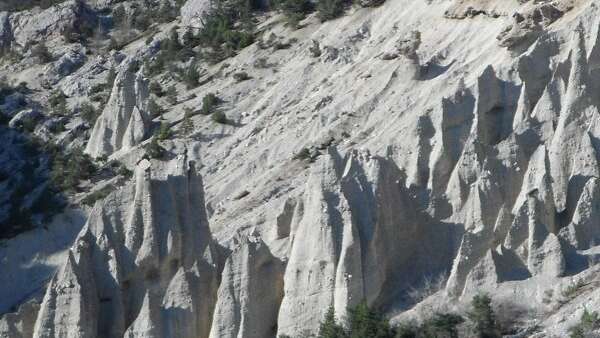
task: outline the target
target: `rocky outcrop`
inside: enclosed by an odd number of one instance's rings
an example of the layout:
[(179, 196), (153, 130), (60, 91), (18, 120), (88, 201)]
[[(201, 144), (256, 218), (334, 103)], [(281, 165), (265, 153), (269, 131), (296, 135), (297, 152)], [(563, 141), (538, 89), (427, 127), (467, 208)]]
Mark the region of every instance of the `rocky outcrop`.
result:
[(29, 11), (16, 12), (10, 16), (10, 24), (13, 38), (15, 43), (19, 46), (23, 47), (32, 42), (45, 40), (52, 36), (59, 36), (65, 28), (71, 27), (81, 13), (81, 3), (75, 0), (70, 0), (55, 6), (53, 6), (43, 10), (37, 7)]
[(207, 337), (216, 300), (218, 268), (216, 258), (216, 249), (209, 231), (205, 213), (201, 178), (195, 172), (194, 163), (189, 163), (183, 155), (168, 163), (142, 161), (135, 169), (135, 183), (114, 193), (103, 203), (98, 203), (71, 250), (66, 261), (49, 285), (38, 315), (33, 337)]
[[(372, 156), (368, 153), (353, 152), (344, 159), (331, 147), (328, 155), (319, 160), (306, 185), (302, 208), (295, 208), (302, 213), (293, 217), (300, 219), (290, 236), (292, 245), (284, 279), (284, 296), (279, 314), (279, 334), (297, 335), (306, 330), (315, 330), (329, 306), (334, 306), (338, 317), (343, 318), (347, 308), (364, 300), (375, 306), (385, 306), (389, 295), (397, 292), (405, 286), (415, 282), (418, 275), (434, 275), (442, 265), (450, 263), (444, 257), (450, 248), (443, 244), (432, 250), (435, 240), (447, 230), (440, 230), (435, 234), (425, 220), (426, 215), (420, 215), (411, 198), (411, 193), (404, 187), (406, 176), (390, 159)], [(415, 264), (419, 257), (434, 257), (437, 262), (426, 266)]]
[(226, 261), (222, 275), (210, 334), (210, 338), (247, 338), (274, 337), (277, 329), (277, 317), (283, 293), (283, 263), (271, 254), (268, 247), (260, 238), (253, 235), (245, 236), (235, 241), (240, 241), (237, 246)]
[(85, 150), (93, 157), (108, 155), (120, 150), (127, 150), (138, 144), (145, 139), (150, 128), (150, 118), (147, 112), (148, 88), (148, 81), (141, 70), (134, 72), (138, 61), (133, 59), (128, 59), (121, 64), (108, 101), (102, 113), (95, 124)]
[(197, 28), (202, 28), (202, 18), (203, 14), (208, 12), (211, 9), (212, 3), (210, 0), (187, 0), (181, 8), (181, 20), (183, 25), (187, 26), (191, 26)]
[[(598, 93), (600, 54), (600, 23), (596, 1), (505, 1), (501, 0), (387, 1), (377, 8), (348, 10), (343, 17), (321, 23), (309, 14), (301, 29), (293, 30), (280, 23), (275, 12), (257, 16), (261, 33), (286, 43), (271, 49), (259, 43), (244, 49), (216, 67), (198, 58), (188, 61), (211, 74), (196, 88), (182, 89), (179, 103), (165, 107), (164, 122), (176, 127), (187, 108), (200, 107), (207, 92), (219, 95), (218, 109), (235, 123), (217, 125), (201, 114), (192, 114), (195, 138), (175, 134), (160, 144), (168, 151), (165, 157), (184, 152), (186, 156), (170, 162), (140, 161), (136, 146), (146, 139), (151, 128), (146, 106), (147, 82), (134, 63), (154, 53), (172, 25), (194, 25), (208, 2), (189, 0), (184, 8), (183, 22), (161, 25), (151, 44), (136, 40), (105, 61), (85, 59), (84, 65), (68, 77), (55, 79), (74, 103), (102, 81), (110, 64), (121, 64), (109, 101), (93, 129), (86, 151), (93, 156), (109, 156), (135, 169), (135, 181), (97, 204), (79, 238), (48, 287), (35, 327), (36, 336), (155, 337), (295, 337), (316, 332), (327, 308), (333, 305), (337, 318), (344, 319), (347, 307), (362, 301), (389, 314), (411, 315), (429, 304), (457, 306), (481, 292), (523, 305), (544, 317), (551, 308), (553, 322), (546, 321), (538, 336), (564, 336), (576, 307), (597, 308), (596, 293), (589, 292), (596, 274), (600, 239), (599, 175), (600, 125)], [(587, 280), (576, 305), (563, 307), (559, 292), (581, 277)], [(201, 182), (188, 163), (192, 158), (201, 164), (213, 231), (208, 231)], [(1, 330), (30, 330), (34, 328), (19, 313), (0, 323)], [(243, 70), (252, 75), (245, 82), (232, 82), (230, 74)], [(176, 82), (163, 74), (152, 79), (170, 85)], [(431, 280), (439, 280), (434, 290), (412, 292), (432, 285)], [(224, 250), (215, 250), (212, 233)], [(418, 319), (434, 314), (435, 307)], [(6, 309), (21, 300), (14, 298)]]

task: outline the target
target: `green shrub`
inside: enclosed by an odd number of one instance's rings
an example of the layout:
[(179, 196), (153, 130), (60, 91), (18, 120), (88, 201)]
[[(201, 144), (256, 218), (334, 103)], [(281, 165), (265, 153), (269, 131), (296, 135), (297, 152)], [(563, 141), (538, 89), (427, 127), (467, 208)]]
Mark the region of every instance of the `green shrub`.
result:
[(229, 122), (229, 121), (224, 113), (220, 111), (216, 111), (212, 113), (211, 118), (214, 122), (221, 124), (228, 124)]
[(348, 4), (348, 0), (320, 0), (317, 4), (316, 8), (318, 12), (318, 15), (321, 21), (326, 21), (334, 19), (339, 17), (343, 15)]
[(304, 19), (306, 15), (314, 10), (314, 5), (308, 0), (280, 0), (275, 3), (275, 7), (283, 12), (287, 19), (288, 23), (294, 27), (297, 27), (300, 21)]
[(377, 338), (391, 338), (394, 336), (394, 332), (390, 327), (386, 318), (375, 310), (369, 308), (364, 301), (353, 307), (348, 310), (348, 322), (349, 338), (362, 338), (366, 337)]
[(200, 30), (197, 36), (198, 44), (203, 47), (207, 47), (212, 50), (204, 55), (209, 61), (216, 62), (220, 61), (235, 54), (235, 52), (248, 46), (254, 42), (254, 26), (251, 16), (248, 2), (243, 1), (240, 3), (234, 3), (226, 5), (221, 1), (208, 12), (203, 14), (202, 21), (204, 26)]
[(38, 6), (44, 9), (48, 8), (54, 5), (59, 4), (66, 0), (4, 0), (0, 2), (0, 11), (20, 11), (32, 9), (33, 7)]
[(165, 149), (161, 147), (158, 141), (158, 136), (156, 133), (152, 138), (150, 142), (145, 146), (146, 156), (147, 154), (150, 158), (159, 159), (163, 157), (165, 152)]
[(49, 51), (44, 42), (42, 41), (37, 44), (33, 47), (31, 49), (31, 55), (32, 57), (37, 58), (40, 64), (44, 64), (52, 61), (53, 60), (53, 56), (52, 55)]
[(342, 338), (346, 337), (343, 327), (337, 323), (335, 316), (335, 312), (333, 306), (330, 306), (326, 314), (324, 320), (320, 324), (317, 338)]
[(250, 76), (245, 72), (238, 72), (233, 74), (233, 78), (238, 82), (240, 82), (245, 81), (250, 79)]
[(50, 176), (54, 187), (60, 191), (77, 191), (80, 180), (88, 179), (95, 173), (97, 169), (90, 157), (79, 148), (75, 148), (68, 152), (62, 152), (55, 150), (52, 157), (52, 164)]
[(183, 81), (186, 85), (187, 90), (197, 87), (199, 84), (200, 74), (196, 66), (192, 65), (188, 70), (184, 72), (182, 77)]
[(147, 106), (148, 112), (151, 118), (155, 118), (162, 115), (164, 113), (164, 109), (158, 104), (156, 102), (153, 98), (150, 98)]
[(151, 81), (149, 85), (149, 91), (158, 97), (162, 97), (165, 94), (162, 87), (158, 82), (154, 81)]
[(204, 115), (208, 115), (213, 114), (216, 110), (217, 105), (220, 103), (220, 99), (214, 94), (213, 93), (209, 93), (203, 97), (202, 104), (201, 113)]
[(600, 318), (597, 312), (590, 312), (585, 308), (583, 313), (578, 324), (574, 326), (569, 329), (570, 334), (570, 338), (580, 338), (595, 337), (597, 336), (597, 332), (600, 328)]
[(419, 334), (425, 337), (439, 337), (458, 338), (458, 326), (464, 322), (464, 320), (460, 315), (448, 313), (435, 313), (433, 317), (424, 322), (419, 329)]
[(89, 125), (93, 126), (95, 122), (99, 115), (99, 114), (96, 110), (93, 105), (88, 102), (85, 102), (80, 105), (79, 110), (81, 118), (89, 124)]
[(169, 103), (173, 105), (177, 103), (178, 102), (177, 95), (178, 95), (176, 87), (173, 85), (172, 85), (168, 87), (166, 92), (167, 100)]
[(102, 200), (110, 194), (114, 189), (113, 185), (108, 185), (104, 187), (89, 194), (85, 197), (82, 199), (82, 203), (89, 206), (93, 206), (98, 200)]
[(60, 90), (55, 90), (51, 95), (49, 98), (48, 102), (52, 110), (52, 113), (56, 115), (60, 115), (62, 116), (67, 115), (67, 104), (66, 95)]
[(491, 298), (484, 294), (482, 295), (477, 295), (473, 298), (471, 303), (472, 309), (467, 313), (467, 317), (475, 324), (475, 334), (481, 338), (499, 338), (501, 337), (495, 318), (493, 310), (491, 306)]
[(161, 122), (158, 132), (157, 137), (159, 141), (162, 141), (170, 138), (171, 137), (171, 133), (170, 126), (167, 122)]

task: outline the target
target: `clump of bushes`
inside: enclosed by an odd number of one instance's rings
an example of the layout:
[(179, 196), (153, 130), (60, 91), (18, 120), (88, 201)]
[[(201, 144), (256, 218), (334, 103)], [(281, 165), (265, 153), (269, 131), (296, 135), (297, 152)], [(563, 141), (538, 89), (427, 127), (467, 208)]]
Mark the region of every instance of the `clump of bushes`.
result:
[(66, 101), (67, 96), (60, 90), (55, 90), (51, 95), (48, 101), (49, 104), (51, 108), (53, 114), (61, 116), (67, 115), (67, 99)]
[(52, 158), (52, 164), (50, 177), (54, 187), (60, 191), (66, 191), (75, 192), (79, 190), (79, 185), (80, 181), (91, 178), (97, 169), (91, 158), (80, 149), (78, 148), (63, 152), (54, 147)]
[(164, 113), (164, 109), (158, 104), (156, 102), (153, 98), (150, 98), (148, 102), (148, 107), (147, 105), (148, 112), (152, 119), (162, 115)]
[(215, 122), (221, 124), (228, 124), (229, 122), (229, 121), (224, 113), (220, 111), (216, 111), (211, 115), (211, 119)]
[(245, 81), (250, 79), (250, 76), (245, 72), (237, 72), (233, 74), (233, 78), (238, 82), (240, 82)]
[(95, 123), (99, 115), (98, 111), (95, 109), (93, 105), (88, 102), (85, 102), (80, 105), (79, 110), (81, 118), (85, 121), (92, 127)]
[(31, 56), (37, 59), (40, 64), (44, 64), (52, 61), (53, 60), (53, 56), (52, 55), (43, 41), (36, 44), (36, 45), (31, 48)]
[(159, 141), (162, 141), (168, 139), (172, 136), (169, 124), (166, 122), (161, 122), (158, 132), (156, 136)]
[(34, 7), (38, 6), (44, 9), (48, 8), (54, 5), (59, 4), (66, 0), (3, 0), (0, 4), (0, 11), (20, 11), (32, 9)]
[[(344, 323), (337, 321), (333, 307), (330, 307), (320, 325), (317, 337), (322, 338), (436, 338), (441, 337), (458, 338), (460, 333), (467, 331), (473, 331), (464, 334), (469, 337), (492, 338), (500, 338), (501, 334), (495, 321), (490, 298), (484, 294), (473, 297), (471, 310), (467, 313), (468, 323), (462, 315), (451, 313), (435, 313), (428, 319), (419, 324), (412, 322), (404, 322), (395, 327), (391, 326), (386, 318), (380, 313), (370, 308), (363, 302), (348, 309), (348, 315)], [(593, 321), (588, 318), (585, 322), (594, 322)]]
[(202, 101), (202, 105), (201, 112), (204, 115), (209, 115), (213, 114), (216, 110), (217, 105), (220, 103), (220, 99), (214, 94), (213, 93), (209, 93), (204, 96)]
[(166, 151), (159, 143), (158, 131), (152, 138), (150, 142), (145, 146), (145, 151), (147, 156), (154, 159), (159, 159), (163, 157)]
[(316, 8), (318, 12), (318, 16), (322, 22), (334, 19), (339, 17), (343, 15), (347, 6), (349, 5), (349, 1), (345, 0), (320, 0), (317, 4)]
[(298, 27), (300, 21), (304, 19), (306, 15), (314, 11), (314, 6), (312, 2), (308, 0), (280, 0), (274, 3), (276, 8), (282, 11), (286, 18), (288, 23), (289, 24), (294, 27)]
[(83, 198), (81, 202), (86, 205), (88, 206), (92, 206), (94, 205), (96, 201), (101, 200), (108, 196), (114, 189), (113, 185), (108, 185), (104, 187), (89, 194), (85, 197)]
[(598, 330), (600, 330), (600, 317), (597, 312), (590, 312), (585, 308), (580, 320), (580, 322), (574, 326), (570, 328), (570, 338), (580, 338), (597, 337), (598, 334)]
[(209, 51), (205, 51), (204, 55), (208, 60), (216, 63), (235, 54), (238, 51), (252, 44), (255, 40), (254, 29), (254, 24), (251, 15), (251, 9), (247, 1), (237, 1), (240, 3), (225, 4), (225, 1), (219, 1), (215, 7), (210, 11), (204, 14), (202, 18), (203, 26), (197, 36), (197, 40), (200, 46), (211, 49)]

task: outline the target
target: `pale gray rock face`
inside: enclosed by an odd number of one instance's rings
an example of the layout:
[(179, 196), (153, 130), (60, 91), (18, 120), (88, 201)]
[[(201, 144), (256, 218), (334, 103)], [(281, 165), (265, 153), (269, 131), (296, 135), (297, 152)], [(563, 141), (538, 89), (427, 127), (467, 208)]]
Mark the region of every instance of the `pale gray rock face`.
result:
[(148, 88), (148, 81), (141, 70), (136, 73), (131, 70), (132, 64), (139, 61), (130, 59), (123, 62), (119, 67), (119, 71), (114, 83), (109, 100), (99, 118), (97, 119), (86, 147), (86, 152), (93, 157), (108, 155), (120, 150), (125, 151), (138, 144), (147, 137), (151, 122), (147, 112)]
[(239, 239), (240, 243), (229, 256), (225, 263), (221, 278), (221, 282), (217, 296), (218, 300), (215, 309), (210, 336), (212, 338), (239, 338), (246, 337), (250, 338), (271, 337), (276, 334), (278, 312), (283, 295), (283, 263), (271, 254), (266, 244), (258, 237), (249, 236)]
[(76, 0), (70, 0), (55, 6), (42, 10), (39, 8), (35, 8), (30, 11), (18, 12), (10, 16), (10, 24), (13, 38), (16, 44), (22, 47), (33, 41), (42, 41), (49, 38), (52, 35), (59, 36), (63, 29), (72, 25), (78, 14), (79, 7)]
[(57, 74), (61, 78), (70, 74), (75, 71), (84, 64), (86, 57), (82, 50), (82, 45), (74, 48), (70, 48), (66, 51), (62, 51), (58, 60), (53, 65)]
[[(273, 51), (251, 46), (219, 65), (201, 64), (211, 78), (197, 88), (181, 90), (182, 102), (168, 106), (163, 119), (176, 127), (187, 108), (197, 109), (206, 93), (217, 93), (223, 100), (218, 107), (235, 123), (219, 126), (203, 115), (192, 116), (198, 139), (177, 136), (161, 142), (172, 161), (141, 160), (150, 125), (146, 110), (147, 78), (129, 71), (132, 60), (151, 54), (156, 45), (133, 42), (112, 58), (119, 71), (108, 103), (94, 127), (85, 151), (93, 156), (109, 155), (135, 169), (135, 180), (94, 207), (87, 224), (48, 287), (34, 325), (27, 315), (3, 316), (0, 331), (35, 331), (34, 336), (147, 337), (272, 337), (316, 332), (327, 308), (333, 305), (338, 318), (344, 318), (347, 308), (363, 300), (397, 320), (411, 316), (422, 319), (439, 309), (457, 310), (476, 293), (489, 292), (495, 302), (508, 301), (528, 307), (537, 318), (538, 337), (564, 337), (584, 308), (600, 310), (600, 297), (596, 289), (600, 235), (600, 189), (599, 178), (600, 122), (598, 88), (600, 81), (600, 9), (595, 1), (581, 0), (571, 2), (494, 0), (434, 1), (393, 0), (374, 8), (355, 8), (344, 17), (322, 23), (307, 17), (305, 29), (291, 30), (274, 20), (260, 26), (264, 33), (299, 39), (287, 49)], [(88, 84), (96, 83), (107, 61), (97, 60), (86, 63), (59, 83), (75, 96), (85, 95)], [(207, 1), (188, 1), (181, 22), (181, 27), (198, 18)], [(411, 297), (410, 291), (439, 276), (441, 281), (432, 296)], [(561, 299), (561, 291), (581, 278), (587, 283), (572, 300)], [(246, 70), (251, 78), (240, 83), (232, 81), (231, 74)], [(204, 186), (187, 162), (196, 161), (206, 182)], [(253, 67), (259, 57), (274, 69)], [(205, 212), (204, 195), (210, 212), (210, 230)], [(171, 25), (165, 25), (158, 34), (167, 35)], [(78, 83), (77, 75), (92, 77)]]
[(210, 328), (212, 313), (216, 300), (218, 267), (216, 260), (216, 248), (209, 231), (205, 213), (201, 178), (195, 172), (194, 163), (181, 156), (168, 163), (154, 163), (144, 160), (136, 167), (134, 183), (114, 193), (102, 203), (97, 203), (85, 227), (79, 235), (64, 264), (50, 283), (38, 314), (33, 337), (206, 337)]
[(0, 12), (0, 50), (10, 47), (13, 39), (12, 34), (12, 30), (10, 22), (10, 16), (8, 12)]
[(212, 5), (212, 0), (187, 0), (181, 8), (181, 21), (183, 25), (198, 28), (202, 28), (202, 17), (203, 13), (208, 12)]

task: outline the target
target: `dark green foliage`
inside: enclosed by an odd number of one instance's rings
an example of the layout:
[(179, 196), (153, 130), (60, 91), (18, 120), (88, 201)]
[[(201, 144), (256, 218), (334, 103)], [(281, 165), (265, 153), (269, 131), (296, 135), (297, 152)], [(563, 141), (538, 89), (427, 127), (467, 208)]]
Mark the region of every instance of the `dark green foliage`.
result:
[(348, 329), (349, 333), (347, 337), (352, 338), (362, 338), (366, 337), (373, 338), (391, 338), (395, 335), (393, 331), (390, 327), (386, 318), (379, 313), (369, 308), (365, 302), (361, 302), (356, 306), (348, 310)]
[(107, 84), (105, 83), (99, 83), (101, 84), (97, 84), (90, 88), (89, 93), (89, 95), (94, 95), (100, 93), (102, 93), (107, 90)]
[(147, 106), (148, 112), (152, 118), (158, 117), (164, 113), (164, 109), (159, 105), (156, 102), (153, 98), (150, 98), (148, 102), (148, 108)]
[(458, 338), (458, 326), (464, 322), (464, 320), (460, 315), (447, 313), (435, 313), (433, 317), (423, 323), (418, 330), (419, 332), (417, 337), (432, 338)]
[(48, 102), (50, 105), (53, 114), (61, 116), (67, 115), (67, 105), (66, 96), (63, 92), (59, 90), (55, 90), (51, 95)]
[(77, 191), (80, 180), (88, 179), (95, 173), (96, 167), (89, 156), (80, 149), (76, 148), (68, 152), (56, 152), (53, 157), (52, 166), (50, 177), (53, 184), (56, 189), (62, 191)]
[(293, 156), (293, 159), (296, 160), (303, 160), (312, 161), (313, 159), (313, 157), (309, 148), (302, 148), (298, 153)]
[(196, 66), (192, 65), (188, 70), (183, 73), (182, 79), (185, 84), (187, 89), (191, 89), (197, 87), (199, 83), (200, 75), (200, 74)]
[(173, 85), (172, 85), (168, 87), (166, 92), (167, 100), (169, 103), (173, 105), (177, 103), (178, 99), (177, 100), (177, 95), (178, 95), (176, 87)]
[(163, 1), (158, 11), (157, 15), (158, 21), (164, 23), (169, 22), (175, 20), (177, 17), (179, 10), (177, 7), (173, 6), (169, 0), (164, 0), (166, 1)]
[(250, 79), (250, 76), (245, 72), (238, 72), (233, 74), (233, 78), (238, 82), (240, 82), (245, 81)]
[(165, 153), (165, 149), (161, 147), (158, 141), (158, 136), (156, 133), (152, 138), (150, 142), (145, 146), (146, 155), (147, 155), (151, 158), (158, 159), (162, 158)]
[(48, 8), (54, 5), (64, 2), (66, 0), (2, 0), (0, 3), (0, 11), (21, 11), (31, 9), (34, 7), (38, 6), (43, 9)]
[(92, 106), (89, 102), (85, 102), (80, 105), (79, 110), (81, 118), (87, 122), (90, 126), (93, 126), (95, 122), (99, 115), (99, 114), (96, 110), (93, 105)]
[(213, 93), (209, 93), (203, 97), (202, 104), (201, 113), (205, 115), (209, 115), (215, 112), (216, 110), (216, 106), (220, 103), (220, 99), (214, 94)]
[(337, 323), (335, 316), (335, 312), (333, 306), (330, 306), (326, 314), (324, 319), (320, 325), (318, 334), (317, 338), (343, 338), (347, 337), (343, 327)]
[(53, 58), (48, 49), (43, 41), (32, 47), (31, 52), (31, 56), (35, 58), (37, 58), (41, 65), (42, 64), (47, 63), (53, 60)]
[(123, 5), (119, 5), (113, 9), (112, 14), (113, 23), (115, 26), (119, 26), (121, 27), (127, 24), (127, 15), (125, 9)]
[(84, 198), (83, 198), (81, 202), (86, 205), (90, 206), (94, 205), (96, 201), (101, 200), (102, 200), (107, 196), (114, 190), (114, 186), (110, 185), (108, 185), (104, 187), (89, 194)]
[(158, 82), (154, 81), (151, 81), (149, 85), (149, 91), (158, 97), (162, 97), (164, 95), (164, 91), (162, 87)]
[(299, 22), (304, 19), (306, 15), (314, 10), (314, 5), (308, 0), (280, 0), (275, 3), (275, 7), (279, 9), (283, 12), (287, 19), (288, 23), (294, 27), (297, 27)]
[(221, 124), (228, 124), (229, 122), (229, 121), (224, 113), (220, 111), (216, 111), (212, 113), (211, 118), (214, 122)]
[(570, 328), (570, 338), (580, 338), (595, 337), (595, 331), (600, 329), (600, 317), (597, 312), (590, 312), (586, 309), (585, 309), (578, 324)]
[(396, 327), (395, 330), (396, 332), (394, 338), (415, 338), (419, 337), (419, 333), (420, 329), (418, 326), (413, 323), (402, 323)]
[(485, 295), (476, 295), (471, 301), (472, 309), (467, 313), (467, 317), (475, 324), (475, 334), (481, 338), (497, 338), (501, 337), (496, 322), (493, 310), (491, 306), (491, 300), (489, 296)]
[(201, 46), (212, 50), (204, 52), (206, 58), (213, 62), (218, 62), (235, 54), (235, 52), (248, 46), (254, 42), (254, 26), (251, 15), (251, 7), (247, 1), (234, 1), (226, 5), (220, 1), (209, 11), (202, 16), (203, 26), (197, 35), (198, 42)]
[(149, 62), (146, 68), (147, 72), (148, 70), (148, 75), (151, 76), (157, 75), (163, 72), (165, 67), (165, 64), (167, 59), (167, 55), (164, 51), (160, 51), (153, 60)]
[(51, 154), (46, 150), (50, 148), (47, 142), (43, 142), (31, 135), (26, 135), (5, 127), (0, 127), (0, 139), (3, 145), (0, 149), (0, 157), (16, 156), (20, 159), (9, 166), (0, 166), (0, 180), (3, 184), (3, 204), (7, 213), (0, 220), (0, 239), (11, 238), (38, 225), (41, 216), (42, 222), (47, 222), (49, 218), (62, 210), (64, 206), (64, 200), (60, 191), (51, 189), (49, 182), (49, 167), (51, 160)]
[(394, 328), (390, 326), (386, 318), (376, 311), (369, 308), (364, 302), (348, 309), (348, 316), (345, 327), (338, 323), (335, 318), (333, 307), (329, 308), (323, 321), (321, 322), (319, 331), (318, 338), (458, 338), (458, 326), (465, 321), (461, 316), (454, 314), (446, 314), (438, 313), (434, 315), (419, 326), (412, 323), (403, 323)]
[(167, 139), (171, 137), (171, 133), (170, 126), (167, 122), (161, 122), (157, 135), (156, 135), (159, 141), (162, 141)]
[(320, 0), (317, 4), (316, 8), (318, 12), (318, 15), (321, 21), (326, 21), (334, 19), (339, 17), (343, 15), (348, 4), (348, 0)]

